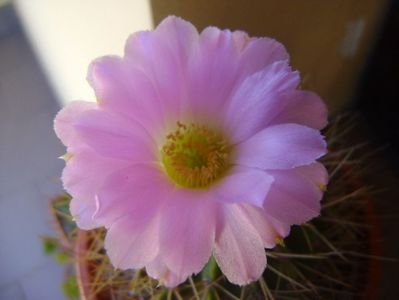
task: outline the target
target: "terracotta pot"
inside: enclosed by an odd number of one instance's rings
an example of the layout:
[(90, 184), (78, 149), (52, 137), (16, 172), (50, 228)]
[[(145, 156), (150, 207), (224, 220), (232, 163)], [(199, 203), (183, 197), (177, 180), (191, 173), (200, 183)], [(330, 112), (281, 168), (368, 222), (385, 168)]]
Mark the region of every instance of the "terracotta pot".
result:
[(85, 257), (88, 245), (88, 236), (87, 231), (83, 230), (78, 230), (75, 245), (75, 255), (76, 259), (75, 263), (77, 283), (78, 283), (81, 300), (98, 300), (98, 296), (90, 296), (90, 269), (89, 264)]
[[(373, 200), (370, 195), (363, 195), (366, 205), (364, 209), (366, 224), (370, 224), (371, 228), (369, 234), (369, 255), (376, 257), (382, 257), (382, 249), (380, 241), (381, 237), (381, 232), (380, 225), (374, 205)], [(363, 299), (378, 299), (379, 286), (382, 278), (383, 271), (382, 264), (381, 260), (375, 259), (369, 259), (369, 264), (368, 269), (367, 280), (363, 296)], [(358, 177), (352, 177), (351, 185), (353, 190), (357, 190), (364, 186), (362, 180)], [(346, 166), (342, 168), (345, 173), (349, 173), (354, 172), (350, 166)]]

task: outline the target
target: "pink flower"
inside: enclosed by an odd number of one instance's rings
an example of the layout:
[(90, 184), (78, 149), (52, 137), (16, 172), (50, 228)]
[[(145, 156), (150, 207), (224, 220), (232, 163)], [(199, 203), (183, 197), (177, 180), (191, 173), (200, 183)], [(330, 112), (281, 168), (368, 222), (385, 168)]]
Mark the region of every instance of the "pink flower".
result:
[(108, 229), (104, 245), (114, 266), (121, 269), (145, 267), (149, 275), (160, 280), (168, 287), (176, 286), (192, 274), (200, 272), (212, 254), (223, 272), (232, 283), (243, 285), (258, 279), (266, 267), (265, 248), (271, 248), (289, 233), (291, 224), (300, 224), (320, 215), (320, 202), (327, 179), (325, 168), (315, 160), (326, 153), (326, 144), (319, 130), (326, 125), (326, 108), (318, 96), (311, 92), (298, 90), (300, 75), (289, 67), (289, 55), (281, 44), (271, 38), (250, 38), (246, 33), (209, 27), (199, 34), (192, 24), (175, 17), (168, 17), (154, 30), (135, 33), (127, 41), (124, 57), (103, 57), (91, 63), (88, 79), (98, 98), (97, 104), (80, 101), (73, 102), (59, 112), (55, 120), (55, 131), (66, 147), (69, 155), (62, 177), (65, 188), (73, 197), (70, 210), (80, 228), (89, 229), (104, 226)]

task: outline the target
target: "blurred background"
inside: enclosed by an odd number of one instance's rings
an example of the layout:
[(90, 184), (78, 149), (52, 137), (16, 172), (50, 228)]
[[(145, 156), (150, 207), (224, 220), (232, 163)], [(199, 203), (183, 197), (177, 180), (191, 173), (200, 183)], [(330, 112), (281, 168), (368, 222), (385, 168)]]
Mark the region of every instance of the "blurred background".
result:
[[(209, 25), (232, 29), (241, 29), (254, 36), (270, 36), (282, 42), (291, 54), (292, 65), (301, 72), (303, 88), (317, 91), (328, 104), (332, 116), (350, 110), (359, 113), (361, 122), (359, 133), (370, 141), (372, 149), (383, 148), (376, 156), (375, 178), (370, 179), (370, 184), (385, 187), (384, 200), (377, 206), (382, 215), (389, 213), (393, 217), (384, 219), (381, 225), (383, 254), (392, 257), (399, 257), (399, 246), (396, 223), (399, 212), (399, 201), (393, 188), (399, 183), (399, 141), (398, 110), (396, 103), (399, 99), (399, 0), (301, 0), (295, 1), (261, 0), (246, 1), (234, 0), (134, 0), (13, 0), (0, 0), (0, 299), (24, 300), (29, 299), (64, 299), (60, 286), (64, 277), (63, 268), (44, 255), (40, 235), (55, 235), (48, 209), (48, 200), (62, 191), (59, 179), (63, 165), (57, 158), (64, 153), (64, 148), (53, 134), (52, 121), (57, 111), (69, 101), (80, 99), (94, 100), (94, 96), (85, 79), (87, 67), (92, 59), (107, 54), (122, 54), (126, 38), (131, 32), (152, 28), (168, 15), (173, 14), (191, 21), (200, 30)], [(399, 299), (398, 285), (394, 283), (399, 274), (397, 263), (384, 263), (379, 299)]]

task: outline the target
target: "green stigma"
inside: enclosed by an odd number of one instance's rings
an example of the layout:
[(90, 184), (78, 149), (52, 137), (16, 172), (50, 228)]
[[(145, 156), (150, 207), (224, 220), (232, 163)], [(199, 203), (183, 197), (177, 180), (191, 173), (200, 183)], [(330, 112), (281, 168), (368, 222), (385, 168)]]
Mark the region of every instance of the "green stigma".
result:
[(226, 141), (222, 135), (204, 125), (199, 125), (193, 124), (187, 125), (177, 122), (177, 129), (173, 132), (167, 135), (165, 144), (162, 148), (162, 159), (167, 175), (178, 185), (188, 188), (204, 188), (210, 185), (222, 176), (226, 171), (228, 167), (229, 149)]

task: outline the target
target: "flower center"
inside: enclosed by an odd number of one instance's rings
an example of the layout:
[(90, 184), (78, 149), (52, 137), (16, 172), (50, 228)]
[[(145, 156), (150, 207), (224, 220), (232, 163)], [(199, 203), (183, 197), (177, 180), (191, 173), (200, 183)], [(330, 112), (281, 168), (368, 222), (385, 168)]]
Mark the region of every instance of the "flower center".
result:
[(177, 129), (173, 132), (167, 135), (167, 139), (165, 144), (162, 148), (162, 160), (166, 171), (170, 178), (178, 185), (189, 188), (203, 188), (208, 186), (219, 178), (228, 168), (229, 149), (225, 139), (222, 135), (204, 125), (199, 125), (193, 124), (187, 125), (177, 122)]

